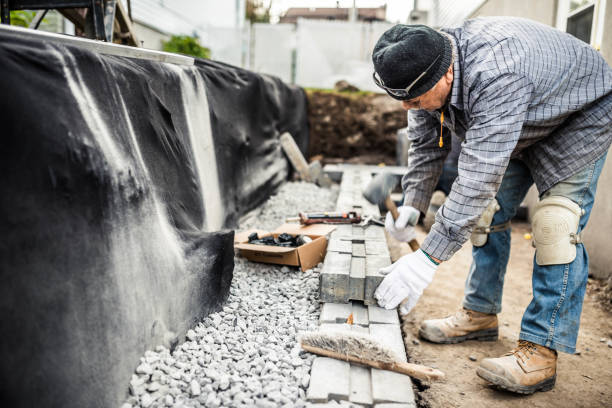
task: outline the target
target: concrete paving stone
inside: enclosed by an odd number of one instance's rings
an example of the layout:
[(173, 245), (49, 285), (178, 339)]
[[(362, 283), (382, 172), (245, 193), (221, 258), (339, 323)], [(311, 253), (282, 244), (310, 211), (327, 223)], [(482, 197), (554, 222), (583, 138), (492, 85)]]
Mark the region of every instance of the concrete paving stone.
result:
[(364, 306), (361, 302), (353, 301), (355, 302), (351, 302), (352, 306), (352, 310), (354, 325), (365, 326), (369, 326), (368, 308)]
[(352, 237), (353, 233), (353, 226), (349, 224), (341, 224), (336, 226), (336, 229), (332, 232), (330, 236), (330, 240), (335, 239), (344, 239), (348, 237)]
[(345, 205), (351, 202), (352, 202), (352, 195), (349, 193), (345, 191), (340, 191), (336, 202), (336, 206), (338, 206), (340, 204), (345, 204)]
[(354, 208), (352, 200), (348, 200), (346, 201), (339, 201), (336, 206), (336, 211), (343, 212), (353, 211), (362, 212), (358, 209)]
[(402, 362), (407, 362), (406, 352), (399, 325), (391, 324), (378, 324), (370, 322), (369, 329), (370, 335), (379, 342), (393, 351)]
[(375, 276), (377, 277), (385, 275), (380, 274), (380, 269), (391, 265), (391, 260), (389, 256), (370, 256), (372, 255), (366, 257), (366, 276)]
[(388, 256), (366, 256), (366, 278), (364, 296), (364, 303), (367, 305), (374, 305), (378, 304), (374, 296), (375, 291), (385, 277), (379, 273), (380, 268), (385, 267), (391, 264), (390, 257)]
[(334, 252), (328, 252), (325, 258), (324, 264), (320, 276), (320, 295), (319, 302), (347, 303), (349, 299), (349, 277), (351, 261), (351, 255)]
[(353, 172), (345, 174), (340, 185), (340, 192), (351, 192), (355, 190), (355, 188), (359, 186), (357, 177), (359, 177)]
[(350, 364), (350, 388), (349, 401), (354, 403), (361, 404), (370, 405), (373, 403), (371, 379), (370, 369), (362, 366)]
[(333, 252), (352, 254), (352, 245), (351, 241), (335, 238), (330, 238), (327, 249), (328, 253)]
[(354, 171), (367, 170), (373, 177), (381, 172), (394, 174), (399, 181), (406, 172), (408, 167), (402, 166), (381, 166), (373, 165), (353, 164), (341, 163), (339, 164), (326, 164), (323, 168), (323, 172), (327, 174), (335, 181), (341, 181), (344, 173), (348, 171)]
[(330, 237), (330, 241), (332, 239), (337, 239), (349, 242), (361, 244), (364, 244), (366, 238), (363, 236), (357, 236), (349, 234), (344, 234), (344, 235), (340, 232), (336, 233), (336, 231), (334, 231)]
[(338, 195), (338, 197), (336, 203), (343, 202), (348, 202), (352, 201), (352, 195), (350, 192), (346, 191), (340, 191)]
[(355, 172), (353, 171), (349, 171), (342, 177), (342, 181), (340, 183), (340, 189), (350, 189), (354, 188), (355, 184), (355, 180), (360, 176)]
[(358, 169), (360, 170), (355, 170), (355, 174), (358, 174), (359, 179), (361, 179), (362, 184), (360, 187), (362, 191), (367, 187), (372, 178), (371, 172), (369, 170), (365, 169)]
[(373, 204), (364, 199), (364, 203), (362, 206), (362, 210), (364, 215), (367, 215), (375, 217), (380, 217), (381, 214), (378, 205)]
[(340, 191), (350, 191), (354, 190), (355, 186), (355, 182), (357, 175), (351, 172), (346, 174), (345, 175), (340, 183)]
[(344, 202), (351, 202), (355, 201), (356, 195), (354, 191), (346, 189), (340, 191), (337, 200), (337, 202), (343, 201)]
[(414, 403), (390, 403), (377, 404), (373, 407), (375, 408), (415, 408), (417, 407), (416, 402), (412, 402)]
[(352, 225), (351, 231), (351, 235), (354, 237), (361, 237), (365, 236), (365, 227), (358, 225)]
[(354, 326), (346, 323), (324, 323), (319, 325), (319, 330), (321, 331), (346, 332), (350, 332)]
[(345, 323), (350, 314), (353, 313), (351, 303), (325, 303), (322, 305), (319, 323)]
[(354, 324), (351, 327), (351, 331), (364, 334), (369, 335), (369, 327), (365, 326), (362, 326)]
[(376, 225), (370, 225), (365, 228), (364, 233), (365, 237), (369, 240), (376, 240), (385, 241), (386, 243), (386, 239), (384, 231), (384, 227)]
[(312, 402), (325, 403), (332, 399), (337, 400), (348, 400), (350, 392), (350, 366), (347, 362), (325, 357), (316, 357), (313, 362), (309, 387), (307, 393), (307, 400)]
[(399, 325), (400, 323), (397, 311), (396, 309), (389, 310), (373, 305), (368, 305), (368, 318), (370, 323), (379, 324), (392, 324)]
[(346, 212), (353, 211), (352, 207), (353, 203), (353, 201), (349, 199), (350, 200), (338, 200), (337, 204), (336, 205), (336, 211), (341, 212)]
[[(382, 403), (404, 403), (411, 407), (415, 406), (415, 400), (410, 377), (402, 374), (383, 370), (371, 369), (372, 398), (375, 404)], [(372, 337), (393, 350), (401, 361), (407, 361), (399, 324), (378, 324), (370, 322), (369, 328), (369, 332)]]
[(350, 261), (351, 257), (350, 254), (343, 254), (335, 252), (328, 252), (325, 257), (323, 267), (321, 273), (340, 274), (348, 274), (350, 269)]
[(349, 282), (349, 298), (353, 300), (363, 300), (365, 291), (365, 258), (356, 257), (352, 256), (351, 261), (350, 273)]
[(366, 255), (381, 256), (389, 256), (389, 252), (388, 247), (386, 241), (376, 240), (366, 240), (365, 243)]
[(375, 404), (384, 403), (399, 403), (414, 404), (415, 400), (412, 384), (410, 377), (406, 375), (394, 372), (375, 369), (371, 369), (372, 392), (372, 396)]
[[(352, 243), (352, 253), (353, 257), (364, 257), (366, 256), (365, 245), (364, 243), (360, 243), (355, 241), (351, 241)], [(364, 273), (365, 275), (365, 271), (364, 269)]]

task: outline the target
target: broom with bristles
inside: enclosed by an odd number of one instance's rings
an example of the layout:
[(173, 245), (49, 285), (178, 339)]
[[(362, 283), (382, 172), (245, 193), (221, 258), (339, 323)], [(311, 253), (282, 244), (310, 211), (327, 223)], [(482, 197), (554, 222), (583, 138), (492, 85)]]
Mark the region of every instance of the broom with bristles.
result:
[(348, 332), (317, 331), (302, 334), (299, 339), (302, 348), (309, 352), (319, 355), (368, 366), (374, 368), (402, 373), (421, 380), (438, 380), (443, 379), (445, 375), (442, 371), (423, 365), (401, 362), (394, 352), (371, 337), (363, 334)]

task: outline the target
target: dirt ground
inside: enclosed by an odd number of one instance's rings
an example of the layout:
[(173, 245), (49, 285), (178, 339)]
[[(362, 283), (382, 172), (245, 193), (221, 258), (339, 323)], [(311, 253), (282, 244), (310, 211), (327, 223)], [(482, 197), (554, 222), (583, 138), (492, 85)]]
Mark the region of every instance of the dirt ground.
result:
[(340, 162), (347, 163), (372, 164), (384, 163), (393, 165), (396, 161), (397, 130), (407, 126), (407, 115), (398, 102), (385, 95), (375, 94), (364, 92), (343, 92), (312, 90), (307, 90), (310, 135), (309, 150), (310, 159), (320, 159), (323, 164)]
[[(433, 366), (445, 372), (447, 377), (445, 381), (428, 385), (417, 384), (419, 406), (431, 408), (446, 407), (571, 407), (612, 407), (612, 349), (605, 344), (612, 336), (612, 312), (604, 310), (595, 290), (588, 290), (585, 298), (577, 347), (580, 354), (572, 355), (560, 353), (557, 368), (557, 379), (555, 388), (548, 392), (539, 392), (529, 396), (521, 396), (496, 390), (475, 374), (476, 369), (483, 358), (500, 356), (514, 347), (518, 339), (522, 314), (531, 299), (531, 273), (534, 250), (523, 236), (528, 230), (530, 224), (514, 224), (512, 235), (512, 251), (505, 282), (503, 309), (499, 316), (500, 326), (500, 339), (495, 342), (482, 342), (470, 341), (454, 345), (439, 345), (417, 340), (418, 326), (423, 319), (444, 317), (455, 312), (461, 305), (464, 284), (471, 261), (471, 247), (468, 242), (449, 262), (442, 263), (434, 280), (403, 324), (409, 358), (413, 361)], [(407, 247), (388, 237), (393, 261), (411, 250)], [(419, 231), (418, 237), (420, 241), (425, 237), (425, 232)], [(589, 287), (601, 284), (589, 281)], [(471, 362), (470, 357), (477, 359)]]

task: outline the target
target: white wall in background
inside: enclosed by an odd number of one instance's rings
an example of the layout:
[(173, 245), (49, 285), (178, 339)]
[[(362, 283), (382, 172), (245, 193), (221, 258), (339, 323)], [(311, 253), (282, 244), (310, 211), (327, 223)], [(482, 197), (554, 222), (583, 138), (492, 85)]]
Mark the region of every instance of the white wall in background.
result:
[(436, 27), (453, 27), (459, 25), (480, 7), (487, 0), (463, 0), (459, 1), (453, 0), (432, 0), (429, 24)]
[(340, 21), (314, 20), (299, 19), (297, 25), (287, 24), (256, 24), (239, 28), (226, 28), (210, 27), (207, 31), (207, 40), (201, 43), (211, 48), (211, 54), (213, 59), (250, 69), (256, 72), (274, 75), (286, 82), (293, 83), (304, 87), (323, 88), (332, 88), (337, 81), (345, 80), (363, 90), (381, 91), (372, 82), (373, 65), (371, 61), (373, 48), (382, 33), (394, 25), (390, 23), (352, 23)]
[(241, 27), (209, 27), (206, 31), (206, 36), (200, 42), (211, 50), (211, 59), (241, 67), (247, 67), (249, 55), (249, 44), (250, 26)]
[(250, 43), (251, 56), (248, 68), (254, 71), (274, 75), (289, 83), (293, 82), (293, 70), (292, 66), (294, 61), (292, 56), (296, 46), (295, 25), (291, 24), (265, 24), (257, 23), (252, 26), (251, 45)]
[(296, 84), (307, 87), (332, 88), (337, 81), (345, 80), (363, 90), (378, 91), (372, 80), (373, 66), (371, 59), (373, 47), (382, 33), (394, 25), (390, 23), (353, 23), (338, 21), (312, 20), (300, 19), (297, 24), (296, 71)]

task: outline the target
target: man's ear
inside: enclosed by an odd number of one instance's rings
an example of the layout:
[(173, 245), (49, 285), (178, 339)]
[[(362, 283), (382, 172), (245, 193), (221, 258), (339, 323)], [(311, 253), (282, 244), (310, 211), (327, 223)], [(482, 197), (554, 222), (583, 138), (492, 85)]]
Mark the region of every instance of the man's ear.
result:
[(451, 64), (444, 77), (449, 84), (453, 82), (454, 76), (453, 65)]

